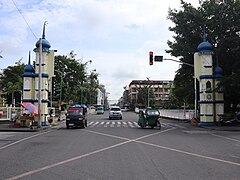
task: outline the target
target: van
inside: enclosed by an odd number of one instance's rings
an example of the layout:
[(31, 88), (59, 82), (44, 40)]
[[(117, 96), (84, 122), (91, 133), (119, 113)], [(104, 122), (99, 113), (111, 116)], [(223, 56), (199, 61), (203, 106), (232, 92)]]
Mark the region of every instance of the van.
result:
[(96, 108), (96, 113), (99, 114), (104, 114), (104, 107), (100, 106)]

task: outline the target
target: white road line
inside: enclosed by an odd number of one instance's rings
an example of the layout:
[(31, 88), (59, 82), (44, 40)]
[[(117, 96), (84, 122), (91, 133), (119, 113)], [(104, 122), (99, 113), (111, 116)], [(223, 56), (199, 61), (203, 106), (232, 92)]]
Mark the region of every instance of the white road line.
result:
[(96, 122), (90, 127), (93, 127), (99, 124), (98, 120), (97, 122)]
[(140, 141), (135, 141), (135, 142), (151, 146), (157, 147), (162, 149), (166, 149), (167, 150), (176, 152), (188, 155), (197, 157), (210, 160), (216, 161), (229, 164), (234, 165), (240, 166), (240, 163), (238, 163), (234, 162), (221, 159), (211, 157), (198, 154), (185, 151), (176, 149), (175, 148), (171, 148), (167, 147), (154, 144)]
[(47, 133), (52, 132), (50, 129), (49, 131), (41, 132), (43, 133), (36, 134), (32, 136), (27, 137), (19, 140), (12, 143), (8, 144), (5, 146), (0, 147), (0, 151), (1, 150), (14, 145), (27, 140), (33, 138)]
[(135, 126), (131, 123), (133, 122), (128, 122), (128, 123), (130, 127), (134, 127)]
[(115, 137), (117, 138), (127, 140), (124, 142), (120, 143), (110, 146), (100, 149), (78, 156), (62, 161), (61, 161), (57, 163), (45, 166), (41, 168), (36, 169), (31, 171), (26, 172), (22, 174), (8, 178), (7, 180), (12, 180), (22, 178), (33, 174), (38, 173), (42, 171), (47, 170), (51, 168), (65, 164), (73, 161), (81, 159), (85, 157), (87, 157), (91, 155), (99, 153), (107, 150), (112, 149), (125, 144), (129, 143), (134, 142), (138, 139), (141, 139), (147, 137), (153, 136), (164, 132), (165, 131), (161, 131), (157, 133), (155, 133), (145, 136), (140, 137), (136, 139), (131, 140), (127, 138), (124, 138), (107, 134), (94, 132), (95, 131), (83, 130), (84, 131), (93, 133), (98, 134), (100, 134), (106, 136)]
[(93, 122), (89, 122), (88, 125), (89, 126), (90, 126), (95, 122), (91, 121)]
[(240, 140), (236, 139), (223, 136), (210, 133), (211, 135), (222, 138), (226, 139), (240, 143)]
[(102, 125), (106, 122), (102, 122), (100, 124)]

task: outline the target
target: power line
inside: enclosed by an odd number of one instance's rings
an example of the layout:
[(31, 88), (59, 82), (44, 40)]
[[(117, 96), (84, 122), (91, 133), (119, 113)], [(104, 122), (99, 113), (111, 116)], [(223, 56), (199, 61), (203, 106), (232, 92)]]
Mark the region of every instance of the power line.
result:
[(35, 35), (31, 28), (29, 24), (21, 12), (20, 9), (19, 9), (14, 1), (15, 0), (12, 0), (13, 3), (16, 8), (21, 15), (27, 25), (34, 37), (38, 40), (37, 36)]

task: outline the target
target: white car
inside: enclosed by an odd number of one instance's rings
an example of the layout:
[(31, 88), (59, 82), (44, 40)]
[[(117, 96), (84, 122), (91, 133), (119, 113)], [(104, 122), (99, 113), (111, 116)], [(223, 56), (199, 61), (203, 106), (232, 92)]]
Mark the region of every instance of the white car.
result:
[(112, 119), (122, 119), (122, 112), (120, 107), (118, 106), (113, 106), (111, 107), (110, 108), (109, 113), (109, 117), (110, 121)]

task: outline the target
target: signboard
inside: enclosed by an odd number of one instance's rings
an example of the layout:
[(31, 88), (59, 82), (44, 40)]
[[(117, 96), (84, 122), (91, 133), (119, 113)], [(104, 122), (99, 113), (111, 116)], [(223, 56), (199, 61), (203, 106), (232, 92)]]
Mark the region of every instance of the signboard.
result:
[(163, 60), (163, 56), (154, 56), (154, 61), (157, 62), (162, 62)]

